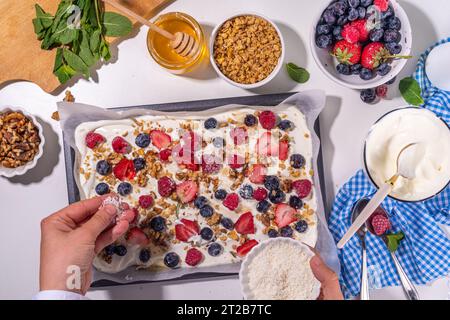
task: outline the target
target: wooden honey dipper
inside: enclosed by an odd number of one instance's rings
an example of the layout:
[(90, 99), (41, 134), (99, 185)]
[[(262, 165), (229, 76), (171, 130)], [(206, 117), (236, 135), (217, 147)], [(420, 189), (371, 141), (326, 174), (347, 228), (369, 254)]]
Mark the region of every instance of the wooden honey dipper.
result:
[(162, 36), (170, 40), (170, 46), (175, 52), (181, 56), (186, 57), (192, 57), (198, 51), (199, 47), (198, 41), (188, 34), (183, 32), (177, 32), (173, 34), (165, 30), (150, 22), (146, 19), (113, 0), (102, 0), (107, 3), (123, 13), (143, 24), (147, 26), (152, 30), (158, 33)]

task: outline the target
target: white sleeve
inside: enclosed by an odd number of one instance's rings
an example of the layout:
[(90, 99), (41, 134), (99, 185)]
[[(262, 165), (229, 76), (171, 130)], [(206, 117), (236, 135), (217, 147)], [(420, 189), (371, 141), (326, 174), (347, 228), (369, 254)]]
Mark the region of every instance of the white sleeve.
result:
[(80, 294), (68, 291), (58, 290), (46, 290), (40, 292), (33, 297), (33, 300), (88, 300), (90, 299)]

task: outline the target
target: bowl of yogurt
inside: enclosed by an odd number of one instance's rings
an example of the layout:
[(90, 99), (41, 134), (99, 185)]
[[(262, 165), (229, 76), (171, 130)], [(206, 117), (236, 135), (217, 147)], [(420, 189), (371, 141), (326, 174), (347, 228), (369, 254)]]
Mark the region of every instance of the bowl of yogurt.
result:
[(365, 170), (367, 175), (377, 189), (397, 173), (397, 159), (402, 149), (411, 144), (421, 144), (422, 151), (414, 169), (415, 176), (412, 180), (401, 177), (397, 180), (389, 197), (402, 202), (418, 202), (430, 199), (442, 192), (450, 183), (450, 127), (434, 113), (428, 110), (414, 107), (406, 107), (389, 112), (379, 119), (372, 127), (365, 141), (363, 156)]

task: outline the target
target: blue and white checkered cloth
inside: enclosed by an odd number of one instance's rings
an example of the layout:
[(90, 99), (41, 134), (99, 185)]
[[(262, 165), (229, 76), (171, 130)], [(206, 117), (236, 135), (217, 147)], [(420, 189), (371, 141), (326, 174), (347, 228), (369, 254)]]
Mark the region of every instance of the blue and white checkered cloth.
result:
[[(443, 192), (430, 200), (420, 203), (403, 203), (390, 199), (386, 199), (381, 206), (389, 213), (394, 232), (404, 231), (405, 237), (396, 254), (406, 273), (415, 284), (426, 284), (436, 279), (450, 274), (450, 239), (441, 228), (439, 224), (450, 226), (450, 186)], [(363, 171), (359, 171), (350, 181), (343, 186), (336, 197), (329, 221), (329, 228), (336, 242), (340, 240), (351, 225), (351, 211), (356, 202), (363, 197), (371, 197), (376, 191), (365, 175)], [(369, 283), (372, 288), (377, 288), (400, 285), (399, 277), (389, 252), (382, 240), (375, 236), (368, 234), (366, 239), (368, 262)], [(338, 252), (341, 265), (340, 283), (346, 298), (357, 296), (360, 291), (361, 263), (362, 259), (360, 242), (358, 237), (354, 236), (343, 249)], [(434, 47), (450, 41), (450, 38), (441, 41), (429, 49), (421, 56), (414, 76), (418, 81), (422, 89), (422, 94), (426, 102), (424, 107), (434, 112), (450, 125), (450, 92), (441, 91), (433, 86), (425, 73), (425, 63), (428, 55)]]

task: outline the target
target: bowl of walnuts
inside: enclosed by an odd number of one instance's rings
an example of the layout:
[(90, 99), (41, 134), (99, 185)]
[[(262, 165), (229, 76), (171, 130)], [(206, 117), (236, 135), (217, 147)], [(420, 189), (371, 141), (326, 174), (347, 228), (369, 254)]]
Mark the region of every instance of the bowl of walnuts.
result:
[(0, 176), (4, 176), (9, 178), (18, 175), (22, 175), (36, 166), (38, 159), (42, 156), (43, 152), (44, 139), (42, 127), (34, 116), (19, 108), (13, 108), (7, 107), (0, 110)]
[(283, 63), (285, 52), (284, 40), (280, 31), (276, 24), (262, 15), (254, 13), (241, 13), (232, 16), (216, 26), (212, 33), (210, 44), (210, 58), (212, 66), (220, 77), (232, 85), (246, 89), (251, 89), (263, 86), (269, 82), (277, 75), (281, 68)]

